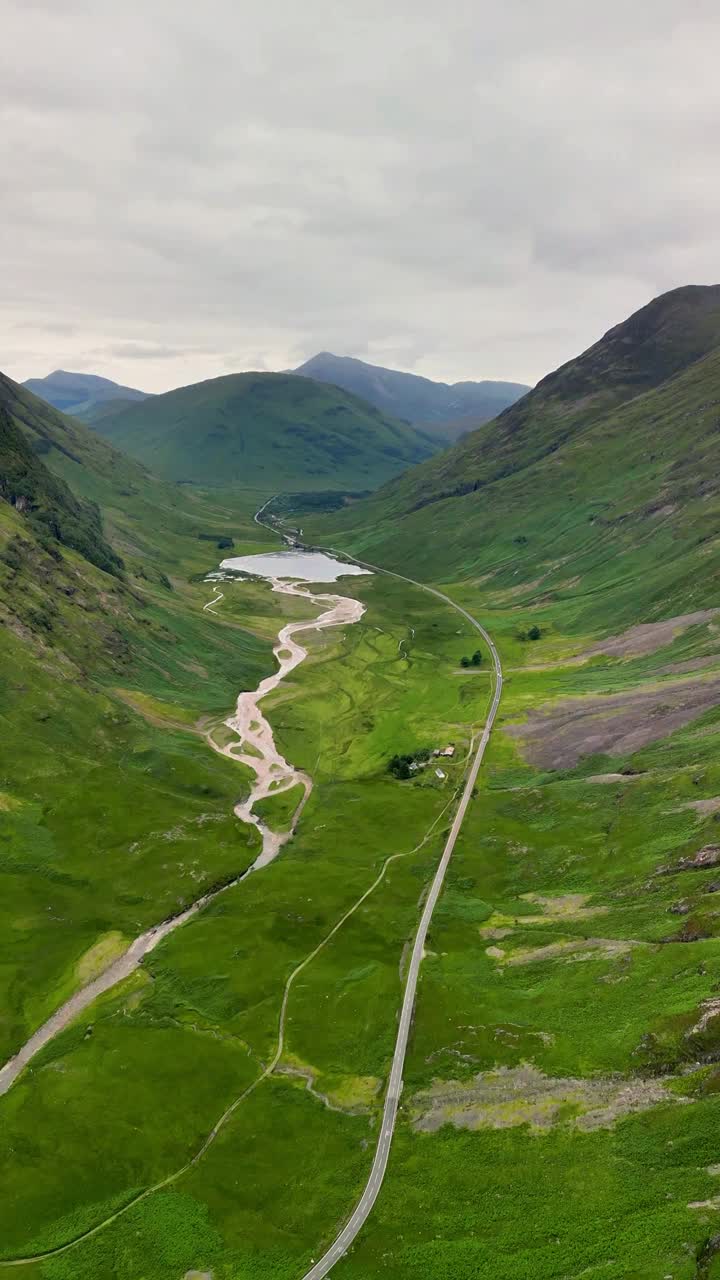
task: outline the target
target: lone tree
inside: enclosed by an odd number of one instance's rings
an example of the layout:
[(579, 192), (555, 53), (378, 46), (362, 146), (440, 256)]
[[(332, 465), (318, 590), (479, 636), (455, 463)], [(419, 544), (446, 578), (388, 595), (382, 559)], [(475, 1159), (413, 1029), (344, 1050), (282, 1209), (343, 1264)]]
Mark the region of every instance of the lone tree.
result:
[(529, 640), (535, 641), (541, 638), (541, 631), (538, 625), (534, 624), (528, 631), (527, 635)]
[(467, 656), (463, 656), (460, 661), (463, 668), (468, 668), (471, 664), (471, 660)]

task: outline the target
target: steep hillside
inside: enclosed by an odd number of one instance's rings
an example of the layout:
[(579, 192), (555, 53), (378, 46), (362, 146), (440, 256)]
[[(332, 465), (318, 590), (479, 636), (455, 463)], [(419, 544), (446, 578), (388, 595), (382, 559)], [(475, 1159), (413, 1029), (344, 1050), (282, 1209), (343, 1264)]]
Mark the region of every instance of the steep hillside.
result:
[[(702, 569), (697, 558), (690, 578), (682, 554), (691, 554), (713, 509), (717, 491), (718, 405), (720, 398), (720, 287), (678, 290), (661, 297), (609, 333), (585, 353), (546, 378), (521, 402), (444, 454), (407, 473), (369, 499), (325, 521), (314, 533), (357, 548), (395, 567), (412, 561), (421, 577), (465, 578), (488, 574), (510, 586), (541, 573), (545, 591), (583, 565), (612, 582), (619, 553), (626, 555), (625, 574), (635, 562), (642, 577), (632, 586), (636, 599), (673, 576), (679, 594), (690, 593), (692, 577)], [(619, 608), (621, 597), (616, 593), (587, 601), (590, 608)]]
[[(0, 1059), (2, 1063), (76, 986), (82, 973), (98, 971), (140, 931), (244, 871), (255, 855), (255, 841), (232, 815), (245, 776), (238, 766), (211, 752), (198, 721), (219, 719), (232, 707), (240, 688), (252, 688), (273, 667), (264, 602), (245, 597), (243, 615), (226, 622), (203, 611), (210, 593), (201, 578), (220, 561), (219, 541), (267, 537), (252, 521), (255, 497), (247, 509), (180, 493), (152, 478), (138, 465), (10, 380), (0, 376), (0, 915)], [(23, 1177), (11, 1159), (10, 1187), (2, 1191), (5, 1203), (17, 1196)], [(90, 951), (89, 969), (78, 963)]]
[(0, 376), (0, 497), (24, 517), (44, 543), (52, 540), (81, 552), (90, 562), (115, 574), (122, 568), (122, 562), (104, 538), (99, 510), (94, 504), (77, 499), (66, 483), (51, 473), (34, 451), (29, 441), (5, 404), (3, 380)]
[[(40, 658), (48, 644), (68, 661), (68, 672), (79, 663), (85, 673), (104, 678), (111, 672), (124, 676), (148, 662), (161, 666), (168, 681), (181, 677), (184, 645), (199, 643), (204, 628), (193, 615), (199, 587), (191, 585), (192, 576), (217, 565), (217, 543), (251, 526), (253, 539), (262, 535), (250, 518), (263, 495), (251, 493), (240, 503), (194, 491), (192, 496), (151, 476), (139, 463), (125, 457), (77, 421), (63, 415), (0, 373), (0, 553), (9, 574), (0, 591), (2, 614), (10, 628), (19, 625), (28, 642), (28, 660)], [(236, 654), (255, 654), (249, 666), (254, 669), (261, 649), (251, 636), (239, 633), (228, 647)], [(55, 621), (35, 629), (29, 619), (42, 615)]]
[(344, 388), (373, 404), (383, 412), (421, 426), (445, 445), (451, 443), (485, 421), (495, 416), (530, 390), (525, 384), (488, 381), (444, 384), (423, 377), (373, 365), (352, 357), (340, 357), (323, 351), (299, 367), (294, 373)]
[(405, 510), (482, 488), (486, 483), (506, 477), (561, 449), (580, 430), (584, 430), (623, 403), (665, 381), (720, 345), (720, 286), (683, 288), (661, 296), (605, 335), (587, 351), (543, 379), (531, 394), (426, 466), (412, 471), (387, 492), (393, 510)]
[(95, 430), (167, 479), (208, 485), (303, 489), (369, 490), (433, 452), (435, 447), (428, 437), (404, 423), (388, 420), (376, 409), (344, 391), (288, 375), (247, 373), (210, 380), (156, 397), (124, 412), (96, 421)]
[(23, 385), (31, 392), (62, 411), (85, 419), (94, 412), (97, 407), (108, 403), (121, 402), (114, 406), (118, 409), (129, 402), (138, 402), (147, 398), (147, 393), (118, 384), (111, 380), (95, 375), (57, 370), (45, 377), (29, 379)]
[[(227, 501), (227, 495), (206, 497), (201, 490), (190, 493), (157, 478), (140, 463), (122, 453), (81, 422), (58, 411), (0, 373), (0, 403), (29, 444), (36, 465), (41, 464), (57, 483), (63, 481), (71, 502), (81, 501), (85, 508), (101, 513), (105, 542), (115, 548), (126, 562), (126, 578), (144, 583), (187, 563), (188, 547), (209, 529), (222, 528), (225, 521), (233, 522), (233, 512), (238, 512), (240, 527), (244, 526), (247, 510), (253, 510), (263, 501), (264, 491), (252, 492), (240, 502)], [(204, 560), (198, 543), (198, 567), (207, 563), (207, 544)]]
[(87, 425), (93, 426), (105, 418), (118, 414), (133, 407), (137, 402), (136, 398), (118, 397), (96, 403), (91, 401), (78, 406), (71, 411), (72, 415)]

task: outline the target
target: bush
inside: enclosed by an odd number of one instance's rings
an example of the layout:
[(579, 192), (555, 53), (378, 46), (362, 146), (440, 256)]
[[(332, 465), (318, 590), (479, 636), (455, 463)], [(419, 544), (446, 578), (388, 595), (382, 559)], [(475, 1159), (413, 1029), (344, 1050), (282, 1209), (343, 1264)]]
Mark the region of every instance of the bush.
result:
[(483, 660), (482, 653), (480, 650), (476, 650), (471, 657), (463, 656), (460, 661), (462, 667), (466, 669), (470, 667), (470, 666), (477, 667), (481, 665)]
[(410, 765), (427, 761), (432, 754), (428, 748), (419, 749), (412, 753), (393, 756), (388, 765), (388, 771), (392, 773), (394, 777), (405, 781), (414, 775)]
[(26, 558), (29, 544), (16, 536), (10, 540), (0, 556), (0, 559), (11, 569), (15, 571), (19, 570)]

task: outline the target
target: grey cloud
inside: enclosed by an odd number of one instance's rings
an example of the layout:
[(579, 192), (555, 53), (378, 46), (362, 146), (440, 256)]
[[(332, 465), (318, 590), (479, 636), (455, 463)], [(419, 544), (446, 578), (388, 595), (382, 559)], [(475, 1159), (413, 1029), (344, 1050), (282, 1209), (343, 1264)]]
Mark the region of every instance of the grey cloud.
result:
[(654, 0), (652, 11), (615, 0), (593, 7), (570, 0), (510, 0), (502, 7), (461, 0), (368, 0), (360, 7), (325, 0), (210, 1), (200, 8), (188, 0), (67, 0), (61, 7), (41, 0), (9, 0), (0, 63), (0, 165), (12, 177), (0, 208), (4, 367), (21, 378), (58, 366), (89, 368), (129, 383), (141, 359), (144, 385), (155, 390), (244, 367), (285, 368), (324, 347), (450, 379), (487, 376), (534, 381), (663, 288), (713, 280), (717, 268), (720, 185), (715, 158), (720, 85), (715, 66), (720, 24), (715, 2)]
[(115, 358), (119, 360), (171, 360), (179, 357), (190, 358), (197, 353), (197, 349), (189, 349), (178, 347), (165, 346), (158, 344), (147, 344), (136, 342), (122, 342), (109, 345), (103, 348), (99, 348), (95, 354), (102, 358)]

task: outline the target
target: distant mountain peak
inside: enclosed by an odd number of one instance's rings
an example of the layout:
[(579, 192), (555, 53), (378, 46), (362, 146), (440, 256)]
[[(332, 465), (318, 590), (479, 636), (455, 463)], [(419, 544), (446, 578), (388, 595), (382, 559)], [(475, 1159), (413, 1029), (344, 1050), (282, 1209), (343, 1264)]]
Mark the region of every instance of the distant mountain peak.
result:
[(57, 369), (45, 377), (29, 379), (23, 385), (30, 391), (54, 407), (68, 414), (90, 419), (98, 408), (111, 402), (137, 402), (147, 398), (148, 394), (137, 389), (123, 386), (99, 375)]
[(297, 368), (295, 374), (338, 386), (367, 400), (381, 411), (401, 418), (430, 432), (445, 445), (451, 443), (461, 435), (495, 416), (531, 389), (524, 384), (490, 381), (447, 383), (369, 363), (356, 357), (321, 351)]
[(580, 355), (546, 376), (538, 385), (538, 390), (547, 391), (561, 390), (563, 395), (588, 392), (605, 395), (615, 388), (629, 388), (639, 392), (658, 385), (706, 354), (717, 345), (720, 334), (720, 285), (702, 286), (693, 285), (680, 287), (658, 296), (605, 333), (598, 341)]
[(226, 375), (167, 392), (114, 413), (94, 417), (93, 424), (98, 433), (160, 474), (163, 478), (212, 485), (239, 484), (292, 491), (311, 490), (368, 491), (437, 450), (434, 440), (411, 425), (382, 414), (376, 407), (341, 388), (315, 378), (299, 378), (292, 373), (246, 372)]

